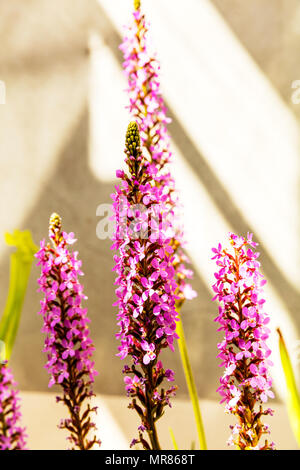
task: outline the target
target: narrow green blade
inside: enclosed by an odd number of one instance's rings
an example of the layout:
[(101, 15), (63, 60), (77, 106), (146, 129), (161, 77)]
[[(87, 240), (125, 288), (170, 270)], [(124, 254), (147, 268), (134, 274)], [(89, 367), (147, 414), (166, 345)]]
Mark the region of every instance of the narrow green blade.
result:
[(296, 384), (295, 378), (292, 366), (288, 352), (280, 329), (276, 329), (279, 335), (279, 346), (281, 361), (285, 377), (287, 389), (287, 406), (289, 415), (290, 423), (300, 448), (300, 399)]
[(200, 409), (198, 396), (195, 382), (189, 358), (188, 353), (182, 322), (179, 312), (178, 311), (178, 315), (180, 319), (177, 323), (176, 331), (179, 337), (178, 342), (179, 349), (188, 389), (193, 408), (199, 440), (200, 450), (207, 450), (206, 440), (202, 418)]
[(5, 308), (0, 323), (0, 341), (4, 342), (4, 347), (2, 346), (1, 356), (8, 360), (10, 357), (18, 328), (29, 277), (34, 254), (37, 250), (29, 231), (23, 231), (15, 230), (13, 234), (5, 233), (5, 239), (6, 243), (17, 248), (15, 252), (11, 254), (10, 265), (10, 278), (8, 294)]
[(173, 430), (170, 426), (169, 429), (169, 431), (173, 446), (174, 450), (178, 450), (179, 449), (177, 444)]
[(6, 359), (6, 351), (5, 344), (4, 342), (0, 340), (0, 364), (4, 362)]

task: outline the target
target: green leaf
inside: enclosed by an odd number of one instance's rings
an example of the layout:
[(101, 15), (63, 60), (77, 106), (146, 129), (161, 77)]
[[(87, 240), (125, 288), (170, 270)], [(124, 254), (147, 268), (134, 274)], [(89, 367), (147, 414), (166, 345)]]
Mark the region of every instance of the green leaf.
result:
[(175, 437), (174, 433), (171, 427), (169, 427), (169, 431), (173, 446), (174, 450), (179, 450)]
[[(15, 230), (13, 234), (5, 233), (5, 240), (8, 245), (16, 247), (16, 251), (11, 254), (10, 261), (10, 277), (8, 294), (5, 308), (0, 323), (0, 340), (5, 344), (5, 358), (7, 361), (10, 357), (17, 332), (26, 291), (34, 254), (38, 250), (32, 239), (30, 231), (23, 231)], [(4, 354), (2, 349), (2, 360)]]
[(206, 440), (204, 428), (200, 409), (198, 396), (195, 382), (189, 358), (188, 353), (181, 316), (178, 311), (179, 320), (177, 323), (176, 331), (179, 337), (178, 342), (179, 349), (186, 380), (189, 393), (193, 408), (199, 440), (200, 450), (207, 450)]
[(5, 344), (4, 342), (0, 340), (0, 364), (4, 362), (5, 362), (6, 358), (6, 351)]
[(287, 388), (287, 405), (290, 422), (292, 429), (294, 433), (299, 446), (300, 448), (300, 399), (292, 366), (288, 352), (281, 332), (278, 327), (277, 331), (279, 335), (279, 346), (281, 361), (285, 377), (286, 384)]

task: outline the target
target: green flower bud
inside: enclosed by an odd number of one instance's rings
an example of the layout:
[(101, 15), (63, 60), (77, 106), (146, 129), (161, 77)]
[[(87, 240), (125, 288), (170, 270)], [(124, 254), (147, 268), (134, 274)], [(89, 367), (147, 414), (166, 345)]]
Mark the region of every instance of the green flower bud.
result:
[(134, 0), (134, 6), (135, 10), (138, 10), (140, 7), (140, 0)]
[(126, 152), (127, 154), (131, 155), (136, 158), (141, 154), (140, 145), (140, 136), (138, 127), (137, 123), (133, 121), (129, 124), (127, 129), (125, 142)]
[(62, 221), (60, 216), (56, 213), (52, 213), (50, 217), (49, 224), (49, 239), (50, 237), (52, 241), (54, 245), (54, 246), (58, 244), (59, 243), (61, 239)]

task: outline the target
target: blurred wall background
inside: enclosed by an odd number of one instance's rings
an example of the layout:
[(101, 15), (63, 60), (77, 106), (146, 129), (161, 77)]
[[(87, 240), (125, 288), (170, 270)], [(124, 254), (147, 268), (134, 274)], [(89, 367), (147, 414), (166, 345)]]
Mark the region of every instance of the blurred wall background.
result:
[[(214, 268), (210, 259), (212, 246), (224, 241), (229, 230), (244, 234), (251, 230), (260, 244), (261, 259), (268, 282), (268, 308), (272, 317), (272, 342), (275, 361), (274, 376), (279, 397), (283, 393), (274, 328), (280, 326), (287, 338), (296, 363), (296, 349), (300, 326), (299, 307), (300, 294), (299, 231), (299, 130), (300, 104), (294, 103), (292, 83), (300, 78), (299, 50), (300, 6), (298, 0), (187, 0), (142, 0), (162, 67), (162, 85), (172, 121), (170, 128), (174, 153), (174, 170), (184, 207), (187, 247), (195, 272), (194, 286), (199, 296), (184, 305), (183, 319), (200, 397), (215, 398), (219, 374), (216, 344), (218, 338), (213, 320), (218, 307), (210, 302)], [(100, 240), (96, 237), (97, 205), (109, 202), (115, 182), (115, 169), (122, 167), (124, 135), (129, 118), (126, 111), (125, 81), (121, 69), (122, 58), (118, 49), (124, 24), (131, 20), (132, 0), (1, 0), (0, 5), (0, 79), (6, 84), (6, 104), (0, 105), (0, 233), (16, 228), (31, 229), (35, 242), (47, 236), (49, 215), (56, 210), (62, 217), (65, 230), (75, 232), (85, 275), (83, 280), (88, 300), (92, 336), (96, 346), (97, 392), (123, 395), (122, 363), (115, 356), (117, 345), (114, 335), (116, 331), (113, 263), (110, 240)], [(22, 390), (47, 390), (48, 377), (43, 365), (41, 319), (38, 315), (40, 294), (36, 293), (38, 269), (34, 266), (12, 361), (16, 377)], [(9, 251), (0, 235), (0, 308), (4, 306), (8, 284)], [(187, 393), (178, 353), (165, 355), (168, 367), (175, 368), (181, 396)]]

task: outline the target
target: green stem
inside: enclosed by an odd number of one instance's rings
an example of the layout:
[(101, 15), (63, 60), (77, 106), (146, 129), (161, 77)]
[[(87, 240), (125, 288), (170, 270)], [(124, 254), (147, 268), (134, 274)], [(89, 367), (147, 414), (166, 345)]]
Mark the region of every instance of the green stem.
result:
[(155, 422), (153, 415), (152, 402), (153, 404), (153, 394), (154, 390), (153, 383), (152, 364), (150, 364), (146, 367), (147, 381), (149, 385), (149, 389), (146, 393), (146, 404), (147, 422), (150, 428), (147, 432), (152, 446), (152, 450), (161, 450), (160, 444), (158, 438)]
[(151, 442), (152, 450), (161, 450), (160, 444), (158, 438), (156, 427), (154, 423), (152, 421), (151, 426), (151, 430), (148, 431), (148, 435)]
[(178, 445), (176, 441), (176, 439), (172, 428), (170, 427), (169, 426), (169, 431), (171, 438), (174, 450), (179, 450)]
[(297, 389), (296, 381), (292, 365), (286, 345), (282, 334), (279, 328), (277, 328), (277, 332), (279, 336), (279, 348), (282, 366), (284, 372), (287, 391), (286, 403), (287, 405), (290, 422), (293, 431), (299, 446), (300, 446), (300, 397), (299, 393)]
[(180, 320), (177, 322), (177, 326), (176, 330), (179, 337), (178, 342), (179, 349), (186, 380), (189, 393), (193, 408), (199, 440), (200, 450), (207, 450), (206, 440), (202, 418), (200, 409), (198, 396), (195, 382), (188, 354), (182, 321), (178, 310), (178, 315)]

